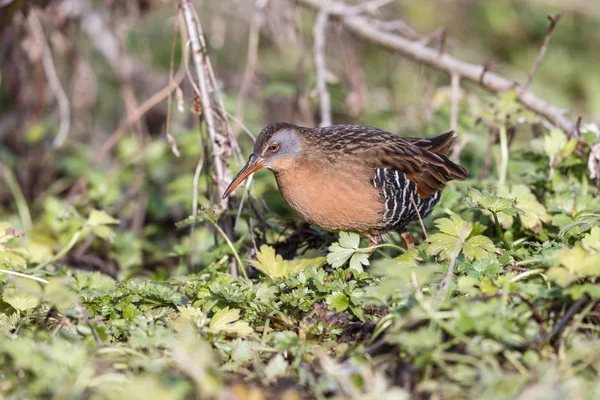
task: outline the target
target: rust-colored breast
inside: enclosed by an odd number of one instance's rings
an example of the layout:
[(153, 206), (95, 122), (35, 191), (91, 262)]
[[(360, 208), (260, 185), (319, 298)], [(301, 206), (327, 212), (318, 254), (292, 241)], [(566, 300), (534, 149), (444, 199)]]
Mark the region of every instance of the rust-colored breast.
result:
[(360, 165), (345, 164), (331, 164), (322, 166), (305, 164), (299, 165), (292, 170), (276, 174), (277, 183), (282, 194), (287, 203), (307, 221), (312, 224), (328, 231), (351, 231), (366, 235), (376, 232), (383, 227), (383, 211), (384, 205), (378, 189), (373, 186), (373, 170)]

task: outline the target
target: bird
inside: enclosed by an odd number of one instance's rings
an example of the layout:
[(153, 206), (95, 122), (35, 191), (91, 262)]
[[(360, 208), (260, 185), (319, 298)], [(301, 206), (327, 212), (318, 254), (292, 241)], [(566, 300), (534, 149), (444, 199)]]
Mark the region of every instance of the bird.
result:
[(427, 217), (439, 201), (446, 183), (452, 180), (463, 180), (467, 178), (467, 171), (447, 157), (454, 138), (454, 131), (430, 138), (403, 137), (374, 127), (357, 125), (333, 125), (316, 128), (301, 127), (290, 123), (279, 122), (267, 125), (258, 136), (248, 160), (224, 192), (223, 198), (227, 198), (248, 176), (265, 167), (274, 173), (278, 187), (287, 204), (309, 223), (329, 232), (354, 232), (369, 240), (369, 255), (383, 240), (383, 236), (392, 231), (399, 232), (407, 247), (414, 247), (414, 242), (406, 227), (410, 222)]

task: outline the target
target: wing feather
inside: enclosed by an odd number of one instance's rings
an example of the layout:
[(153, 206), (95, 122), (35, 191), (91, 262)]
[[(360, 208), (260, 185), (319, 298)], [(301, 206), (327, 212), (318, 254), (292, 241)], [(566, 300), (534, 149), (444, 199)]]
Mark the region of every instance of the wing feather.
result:
[(371, 127), (348, 125), (337, 125), (317, 130), (321, 139), (331, 144), (340, 158), (348, 157), (354, 162), (360, 160), (371, 168), (388, 168), (399, 171), (405, 174), (407, 178), (416, 184), (418, 195), (422, 198), (427, 197), (443, 189), (448, 181), (466, 179), (467, 171), (461, 166), (453, 162), (445, 155), (452, 146), (453, 132), (449, 132), (434, 138), (428, 139), (405, 138)]

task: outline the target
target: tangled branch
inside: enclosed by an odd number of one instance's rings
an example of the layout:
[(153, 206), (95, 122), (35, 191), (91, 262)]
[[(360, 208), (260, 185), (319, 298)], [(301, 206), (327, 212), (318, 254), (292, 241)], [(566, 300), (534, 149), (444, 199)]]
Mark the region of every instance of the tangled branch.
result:
[(461, 78), (473, 82), (494, 93), (500, 93), (515, 89), (519, 92), (518, 100), (524, 107), (548, 120), (572, 137), (577, 137), (578, 134), (575, 123), (565, 116), (565, 111), (547, 102), (529, 91), (526, 91), (515, 82), (489, 71), (489, 66), (472, 64), (461, 60), (450, 55), (427, 47), (426, 43), (409, 39), (398, 34), (380, 29), (381, 22), (374, 18), (358, 14), (354, 8), (338, 1), (323, 2), (319, 0), (297, 0), (300, 5), (319, 11), (325, 8), (331, 17), (335, 17), (350, 31), (359, 37), (401, 54), (414, 60), (425, 64), (435, 69), (447, 72), (450, 76), (457, 75)]

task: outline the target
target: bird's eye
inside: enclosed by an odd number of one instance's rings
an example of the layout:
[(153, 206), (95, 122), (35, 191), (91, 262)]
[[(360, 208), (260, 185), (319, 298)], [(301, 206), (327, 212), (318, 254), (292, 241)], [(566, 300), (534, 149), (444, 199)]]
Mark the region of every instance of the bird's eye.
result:
[(275, 142), (269, 145), (269, 150), (275, 152), (279, 150), (279, 144)]

